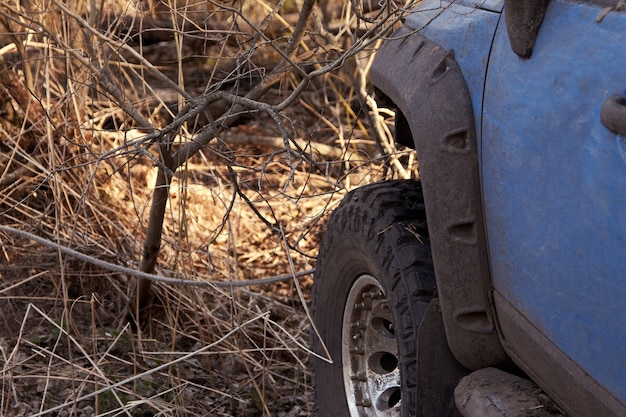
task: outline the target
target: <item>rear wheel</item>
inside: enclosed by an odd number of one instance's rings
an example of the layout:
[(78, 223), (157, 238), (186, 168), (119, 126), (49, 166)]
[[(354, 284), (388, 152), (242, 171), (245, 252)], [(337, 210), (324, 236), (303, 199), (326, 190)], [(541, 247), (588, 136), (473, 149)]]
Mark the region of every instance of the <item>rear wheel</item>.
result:
[(312, 335), (314, 352), (324, 357), (327, 349), (331, 363), (318, 358), (312, 359), (316, 389), (316, 403), (319, 416), (352, 417), (382, 417), (411, 416), (415, 414), (415, 398), (417, 375), (417, 330), (435, 289), (435, 281), (429, 244), (423, 200), (419, 181), (388, 181), (367, 186), (349, 193), (332, 215), (319, 254), (313, 290), (313, 319), (320, 336)]

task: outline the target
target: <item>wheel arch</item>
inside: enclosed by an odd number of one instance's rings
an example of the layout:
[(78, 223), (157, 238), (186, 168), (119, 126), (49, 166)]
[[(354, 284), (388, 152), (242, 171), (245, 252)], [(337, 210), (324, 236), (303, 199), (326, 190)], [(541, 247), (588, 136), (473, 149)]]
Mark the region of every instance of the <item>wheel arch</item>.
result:
[(378, 53), (370, 72), (371, 83), (398, 109), (396, 117), (396, 135), (401, 143), (414, 146), (417, 151), (439, 296), (446, 335), (451, 352), (460, 363), (470, 369), (509, 364), (509, 360), (501, 345), (497, 332), (491, 297), (491, 283), (486, 244), (479, 174), (477, 144), (471, 100), (464, 78), (453, 54), (419, 33), (404, 27), (394, 33)]

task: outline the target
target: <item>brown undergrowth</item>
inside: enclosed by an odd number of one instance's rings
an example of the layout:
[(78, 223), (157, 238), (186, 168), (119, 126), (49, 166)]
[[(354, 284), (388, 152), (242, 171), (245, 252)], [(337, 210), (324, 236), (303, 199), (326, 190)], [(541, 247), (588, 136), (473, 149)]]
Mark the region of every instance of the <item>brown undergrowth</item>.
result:
[[(297, 32), (299, 2), (159, 2), (35, 0), (0, 4), (0, 122), (0, 360), (0, 416), (112, 416), (313, 416), (307, 359), (310, 328), (307, 307), (310, 275), (328, 214), (349, 189), (384, 178), (416, 176), (413, 154), (395, 149), (392, 138), (393, 112), (376, 106), (364, 79), (375, 49), (403, 10), (389, 1), (385, 10), (357, 3), (322, 2), (325, 10), (314, 9), (296, 49), (288, 49), (289, 36)], [(129, 314), (134, 303), (136, 276), (109, 268), (111, 264), (137, 270), (142, 259), (157, 177), (164, 169), (164, 155), (191, 148), (208, 131), (215, 133), (171, 173), (155, 274), (178, 281), (153, 285), (147, 324), (138, 329)], [(260, 285), (245, 285), (251, 280), (285, 275), (280, 280)], [(286, 67), (284, 59), (280, 51), (290, 51)], [(65, 248), (85, 255), (78, 259)], [(250, 95), (262, 85), (262, 95)]]

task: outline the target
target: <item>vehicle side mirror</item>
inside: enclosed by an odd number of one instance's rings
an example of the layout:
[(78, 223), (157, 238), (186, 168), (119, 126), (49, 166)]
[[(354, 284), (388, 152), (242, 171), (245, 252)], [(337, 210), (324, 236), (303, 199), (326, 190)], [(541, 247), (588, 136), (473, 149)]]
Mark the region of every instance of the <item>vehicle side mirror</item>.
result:
[(522, 58), (530, 58), (547, 6), (549, 0), (505, 0), (505, 6), (504, 6), (506, 21), (506, 25), (512, 49), (516, 54)]

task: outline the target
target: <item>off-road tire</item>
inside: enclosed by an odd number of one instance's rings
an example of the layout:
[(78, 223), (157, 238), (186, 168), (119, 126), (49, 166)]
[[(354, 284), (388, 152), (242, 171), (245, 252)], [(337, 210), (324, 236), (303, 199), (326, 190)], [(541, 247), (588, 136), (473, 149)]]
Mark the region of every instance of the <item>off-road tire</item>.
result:
[[(312, 356), (317, 412), (318, 417), (392, 416), (415, 416), (417, 369), (417, 330), (436, 288), (428, 237), (425, 211), (420, 182), (396, 180), (369, 185), (350, 192), (330, 217), (318, 257), (312, 295), (312, 316), (320, 337), (312, 331), (312, 344), (314, 352), (325, 357), (325, 345), (333, 363)], [(353, 359), (342, 358), (343, 342), (359, 338), (361, 334), (346, 333), (349, 337), (342, 336), (342, 328), (347, 326), (343, 315), (359, 318), (359, 310), (345, 310), (348, 296), (353, 297), (351, 289), (376, 282), (381, 291), (380, 297), (387, 303), (393, 325), (385, 329), (392, 332), (397, 348), (396, 357), (400, 383), (394, 398), (360, 398), (362, 379), (367, 379), (350, 368), (344, 376), (343, 365), (354, 363)], [(372, 322), (352, 323), (352, 327), (375, 326), (376, 314), (363, 314)], [(380, 411), (378, 407), (386, 401), (393, 401), (392, 407), (400, 396), (400, 403), (390, 410)], [(344, 382), (354, 385), (352, 398), (346, 391)], [(396, 363), (387, 359), (383, 366), (387, 370)], [(371, 296), (366, 292), (359, 295), (368, 303)], [(352, 349), (358, 352), (359, 346), (357, 341)], [(373, 358), (365, 358), (363, 363), (371, 363)], [(366, 327), (363, 332), (372, 331), (372, 327)], [(352, 415), (348, 403), (352, 403)]]

